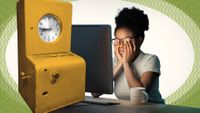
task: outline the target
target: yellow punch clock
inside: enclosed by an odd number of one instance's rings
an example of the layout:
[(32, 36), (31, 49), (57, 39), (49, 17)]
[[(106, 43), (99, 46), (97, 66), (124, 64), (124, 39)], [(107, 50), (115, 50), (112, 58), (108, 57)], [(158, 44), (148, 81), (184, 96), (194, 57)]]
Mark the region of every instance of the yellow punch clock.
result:
[(42, 113), (51, 111), (55, 109), (81, 101), (84, 99), (85, 85), (85, 77), (86, 65), (84, 60), (80, 57), (70, 52), (71, 37), (72, 5), (58, 0), (20, 0), (17, 4), (18, 37), (19, 75), (19, 91), (22, 96), (28, 105), (34, 113)]

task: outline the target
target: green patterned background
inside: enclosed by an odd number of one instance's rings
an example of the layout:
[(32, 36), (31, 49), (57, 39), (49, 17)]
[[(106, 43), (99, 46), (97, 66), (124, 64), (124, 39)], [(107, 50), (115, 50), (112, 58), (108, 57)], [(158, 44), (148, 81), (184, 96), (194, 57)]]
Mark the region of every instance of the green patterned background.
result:
[[(192, 42), (194, 50), (195, 55), (195, 59), (192, 72), (187, 80), (181, 87), (166, 99), (167, 104), (172, 104), (185, 106), (196, 107), (200, 107), (200, 81), (200, 69), (198, 69), (200, 66), (200, 42), (200, 4), (200, 0), (127, 0), (127, 1), (136, 3), (141, 4), (159, 11), (168, 16), (179, 24), (183, 28), (190, 38)], [(16, 0), (0, 0), (0, 113), (30, 113), (31, 111), (21, 97), (17, 91), (17, 86), (8, 71), (5, 58), (6, 48), (9, 40), (16, 29)], [(64, 0), (62, 1), (68, 1)]]

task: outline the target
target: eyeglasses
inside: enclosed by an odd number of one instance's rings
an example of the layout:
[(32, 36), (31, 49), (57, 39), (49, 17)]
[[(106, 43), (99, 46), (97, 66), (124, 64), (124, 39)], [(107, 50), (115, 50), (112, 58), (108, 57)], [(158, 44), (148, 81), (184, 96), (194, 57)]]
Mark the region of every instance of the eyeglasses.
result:
[(118, 38), (112, 39), (112, 43), (115, 44), (123, 44), (127, 41), (134, 41), (136, 39), (132, 37), (127, 37), (120, 39)]

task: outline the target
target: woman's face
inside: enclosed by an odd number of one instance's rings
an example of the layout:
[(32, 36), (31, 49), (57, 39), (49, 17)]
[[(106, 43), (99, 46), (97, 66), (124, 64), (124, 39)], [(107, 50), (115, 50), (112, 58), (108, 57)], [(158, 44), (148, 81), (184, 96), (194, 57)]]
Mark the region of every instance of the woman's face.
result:
[(119, 48), (119, 52), (122, 56), (124, 52), (124, 43), (125, 41), (129, 41), (131, 44), (133, 49), (133, 44), (135, 44), (136, 50), (135, 52), (138, 52), (140, 49), (140, 45), (141, 45), (140, 41), (137, 41), (139, 40), (135, 38), (133, 33), (127, 28), (118, 28), (115, 33), (115, 39), (118, 40), (118, 43), (120, 47)]

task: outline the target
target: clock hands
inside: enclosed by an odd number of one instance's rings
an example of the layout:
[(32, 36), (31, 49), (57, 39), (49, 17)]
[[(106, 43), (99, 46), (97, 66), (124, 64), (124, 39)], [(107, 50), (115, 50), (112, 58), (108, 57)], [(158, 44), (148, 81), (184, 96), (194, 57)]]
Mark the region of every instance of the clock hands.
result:
[(42, 31), (51, 31), (53, 29), (51, 28), (38, 28)]

